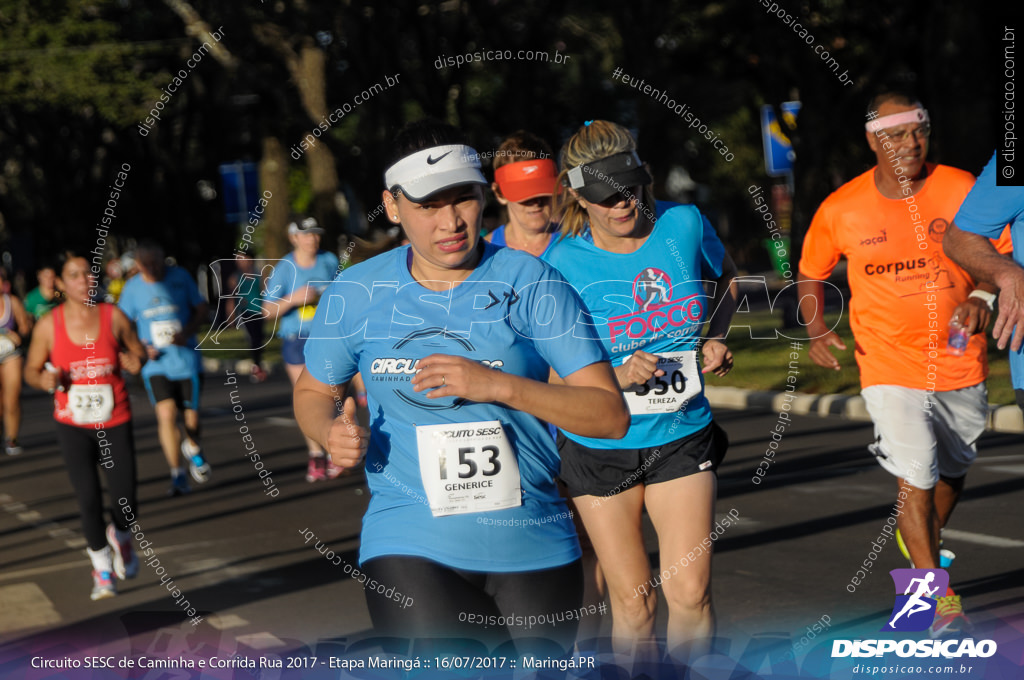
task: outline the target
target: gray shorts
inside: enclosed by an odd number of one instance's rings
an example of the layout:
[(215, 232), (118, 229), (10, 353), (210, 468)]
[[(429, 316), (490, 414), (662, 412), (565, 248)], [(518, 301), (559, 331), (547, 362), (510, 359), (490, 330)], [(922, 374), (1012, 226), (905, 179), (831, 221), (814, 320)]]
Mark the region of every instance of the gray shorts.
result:
[(988, 414), (987, 389), (983, 381), (977, 385), (956, 390), (937, 392), (891, 385), (873, 385), (862, 390), (862, 395), (875, 427), (876, 442), (869, 447), (883, 468), (917, 488), (932, 489), (940, 476), (954, 478), (963, 477), (977, 456), (976, 443), (985, 429)]

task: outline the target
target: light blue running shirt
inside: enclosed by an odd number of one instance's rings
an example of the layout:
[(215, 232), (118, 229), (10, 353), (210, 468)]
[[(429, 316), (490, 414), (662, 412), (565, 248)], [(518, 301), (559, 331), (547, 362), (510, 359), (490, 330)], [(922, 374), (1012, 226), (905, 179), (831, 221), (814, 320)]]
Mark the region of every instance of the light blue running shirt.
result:
[[(958, 228), (993, 239), (999, 238), (1007, 224), (1011, 224), (1011, 235), (1013, 243), (1013, 258), (1017, 263), (1024, 264), (1024, 186), (996, 186), (998, 163), (994, 153), (953, 219)], [(1016, 353), (1008, 350), (1013, 388), (1019, 390), (1024, 389), (1024, 345)]]
[[(460, 355), (509, 373), (547, 382), (550, 366), (563, 378), (608, 356), (588, 326), (573, 327), (581, 311), (581, 301), (558, 272), (531, 255), (481, 241), (482, 259), (468, 279), (447, 291), (433, 292), (414, 280), (409, 271), (410, 247), (401, 247), (345, 270), (322, 296), (305, 349), (306, 371), (327, 385), (343, 384), (360, 371), (366, 386), (372, 431), (364, 469), (372, 495), (363, 523), (359, 562), (379, 557), (399, 555), (424, 557), (456, 569), (492, 572), (511, 572), (555, 568), (579, 559), (580, 551), (573, 524), (553, 480), (560, 462), (547, 426), (534, 416), (497, 405), (450, 398), (429, 400), (424, 392), (414, 392), (410, 383), (419, 360), (434, 353)], [(499, 420), (512, 445), (520, 472), (522, 506), (434, 517), (421, 476), (416, 426), (458, 424)], [(475, 470), (495, 471), (503, 460), (470, 453), (465, 461), (450, 460), (445, 473), (449, 481)]]
[[(309, 268), (303, 268), (297, 265), (293, 253), (288, 253), (275, 265), (273, 272), (267, 279), (264, 298), (271, 301), (284, 298), (311, 283), (322, 290), (335, 278), (339, 264), (338, 256), (326, 251), (319, 251), (313, 266)], [(312, 319), (302, 319), (303, 307), (293, 307), (278, 318), (276, 335), (280, 337), (304, 337), (308, 334)]]
[(170, 344), (170, 337), (189, 323), (196, 307), (203, 301), (196, 284), (189, 274), (180, 266), (170, 266), (165, 269), (164, 279), (158, 282), (147, 283), (139, 273), (126, 281), (117, 304), (128, 318), (135, 322), (140, 340), (158, 348), (161, 352), (158, 358), (146, 362), (142, 369), (142, 377), (161, 375), (170, 380), (184, 380), (196, 377), (200, 370), (200, 356), (195, 349), (197, 342), (195, 336), (188, 338), (185, 346)]
[(698, 341), (712, 301), (705, 293), (700, 280), (716, 280), (721, 274), (725, 250), (713, 227), (695, 206), (658, 202), (658, 217), (649, 237), (639, 249), (629, 254), (612, 253), (595, 246), (588, 229), (579, 236), (559, 239), (543, 259), (556, 267), (579, 292), (591, 314), (591, 322), (617, 367), (637, 350), (679, 359), (662, 363), (666, 376), (652, 379), (645, 387), (625, 393), (632, 414), (630, 429), (622, 440), (588, 438), (565, 432), (567, 437), (585, 446), (598, 449), (628, 449), (657, 447), (705, 428), (711, 421), (711, 411), (703, 390)]

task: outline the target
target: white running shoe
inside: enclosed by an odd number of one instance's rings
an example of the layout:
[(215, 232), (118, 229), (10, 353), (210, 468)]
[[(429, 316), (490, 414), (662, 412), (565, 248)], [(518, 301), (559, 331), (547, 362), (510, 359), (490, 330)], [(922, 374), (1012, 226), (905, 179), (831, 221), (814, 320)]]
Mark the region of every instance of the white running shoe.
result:
[(120, 580), (135, 578), (139, 570), (139, 560), (133, 548), (130, 537), (123, 543), (118, 540), (116, 528), (112, 523), (107, 528), (106, 533), (107, 541), (111, 548), (114, 572)]

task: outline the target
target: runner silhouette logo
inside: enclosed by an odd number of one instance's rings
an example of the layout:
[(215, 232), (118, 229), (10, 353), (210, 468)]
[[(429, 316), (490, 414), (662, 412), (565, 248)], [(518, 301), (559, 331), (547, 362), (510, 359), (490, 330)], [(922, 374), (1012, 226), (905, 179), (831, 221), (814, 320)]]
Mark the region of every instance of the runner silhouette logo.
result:
[(948, 573), (943, 569), (896, 569), (889, 571), (895, 586), (895, 600), (892, 612), (887, 624), (879, 630), (890, 632), (894, 631), (913, 632), (926, 630), (933, 622), (938, 598), (946, 595), (949, 580)]
[(667, 303), (671, 300), (672, 283), (669, 277), (665, 272), (657, 268), (649, 267), (644, 269), (634, 278), (634, 300), (638, 303), (639, 311), (644, 312), (655, 309)]

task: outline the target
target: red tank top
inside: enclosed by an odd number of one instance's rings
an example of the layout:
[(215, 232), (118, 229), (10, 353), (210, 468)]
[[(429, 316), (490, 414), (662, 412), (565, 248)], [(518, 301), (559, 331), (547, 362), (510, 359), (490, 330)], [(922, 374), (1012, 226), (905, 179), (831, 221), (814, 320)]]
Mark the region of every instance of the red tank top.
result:
[(73, 426), (103, 429), (123, 424), (131, 419), (130, 402), (118, 359), (120, 347), (111, 330), (112, 305), (100, 302), (100, 336), (84, 345), (73, 344), (67, 334), (64, 315), (64, 304), (55, 308), (53, 313), (54, 341), (50, 356), (50, 362), (70, 377), (70, 384), (67, 391), (56, 391), (54, 417), (56, 421)]

